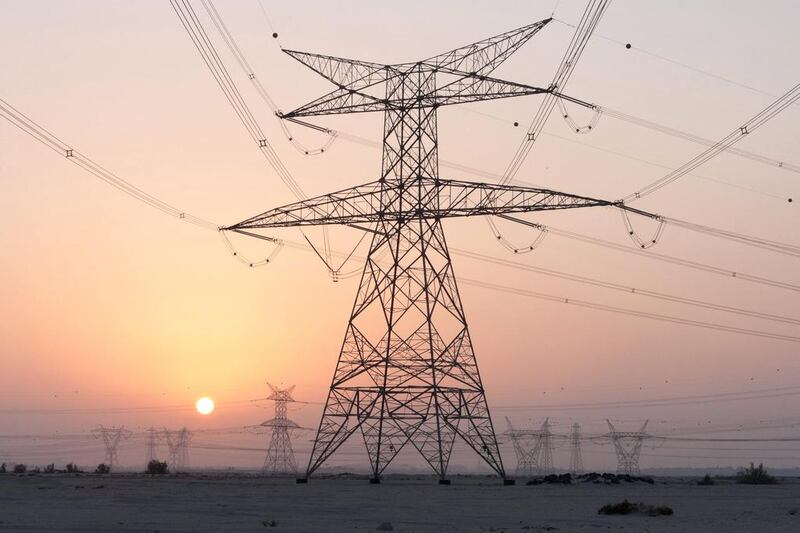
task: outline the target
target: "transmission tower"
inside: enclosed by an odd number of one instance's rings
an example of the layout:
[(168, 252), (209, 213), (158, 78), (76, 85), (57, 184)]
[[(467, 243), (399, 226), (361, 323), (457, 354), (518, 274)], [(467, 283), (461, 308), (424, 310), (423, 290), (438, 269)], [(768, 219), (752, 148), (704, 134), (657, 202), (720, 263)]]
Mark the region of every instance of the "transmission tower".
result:
[(289, 50), (284, 52), (336, 85), (333, 91), (280, 117), (305, 126), (304, 117), (351, 113), (384, 112), (383, 155), (380, 178), (371, 182), (273, 209), (223, 229), (265, 239), (257, 230), (339, 224), (368, 232), (373, 236), (306, 472), (305, 482), (354, 432), (360, 430), (369, 456), (373, 482), (378, 483), (383, 471), (406, 444), (414, 446), (444, 484), (455, 438), (459, 437), (501, 477), (506, 477), (475, 356), (442, 225), (443, 218), (515, 213), (615, 205), (611, 202), (538, 188), (451, 180), (439, 178), (437, 114), (439, 107), (494, 99), (549, 93), (566, 99), (552, 87), (547, 89), (496, 79), (489, 75), (551, 20), (547, 19), (420, 61), (389, 65)]
[(517, 462), (515, 474), (528, 477), (534, 475), (537, 465), (536, 455), (538, 455), (536, 448), (538, 441), (534, 432), (529, 430), (517, 430), (507, 416), (506, 420), (508, 427), (506, 433), (511, 439)]
[(646, 420), (638, 432), (625, 432), (617, 431), (611, 422), (607, 418), (607, 423), (611, 432), (606, 436), (610, 438), (614, 445), (617, 458), (617, 473), (632, 475), (639, 474), (640, 470), (639, 465), (639, 460), (643, 441), (652, 437), (645, 432), (649, 420)]
[(174, 472), (184, 471), (188, 467), (189, 459), (188, 455), (189, 445), (192, 436), (190, 431), (185, 427), (179, 430), (171, 431), (164, 429), (163, 433), (169, 449), (169, 457), (168, 464), (170, 469)]
[(508, 416), (505, 418), (510, 429), (505, 433), (511, 438), (517, 460), (516, 475), (528, 477), (535, 475), (546, 475), (554, 472), (552, 457), (553, 446), (553, 435), (548, 417), (539, 429), (515, 429)]
[(569, 437), (570, 445), (570, 453), (569, 472), (574, 475), (583, 473), (584, 469), (582, 457), (581, 444), (582, 439), (580, 425), (577, 423), (573, 423), (571, 432)]
[(118, 464), (118, 448), (121, 441), (130, 438), (132, 432), (124, 428), (124, 426), (116, 427), (106, 427), (102, 426), (92, 431), (93, 437), (103, 441), (105, 448), (105, 458), (104, 463), (108, 466), (111, 471)]
[(273, 401), (275, 405), (275, 413), (273, 418), (260, 424), (252, 429), (261, 430), (266, 428), (270, 429), (270, 439), (263, 468), (263, 472), (274, 475), (284, 475), (289, 474), (293, 475), (297, 473), (297, 466), (292, 448), (290, 431), (301, 427), (287, 417), (287, 404), (295, 401), (291, 395), (295, 385), (285, 389), (278, 389), (271, 384), (267, 383), (272, 393), (264, 399)]
[(147, 431), (145, 449), (146, 449), (146, 454), (145, 467), (146, 469), (150, 462), (157, 459), (156, 449), (157, 441), (160, 440), (160, 436), (158, 432), (155, 428), (151, 427)]

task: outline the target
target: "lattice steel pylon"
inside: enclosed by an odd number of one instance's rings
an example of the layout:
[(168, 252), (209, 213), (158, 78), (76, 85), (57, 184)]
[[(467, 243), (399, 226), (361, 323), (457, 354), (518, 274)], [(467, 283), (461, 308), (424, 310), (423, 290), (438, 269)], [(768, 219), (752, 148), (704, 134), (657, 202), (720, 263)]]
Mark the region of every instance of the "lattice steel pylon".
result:
[(625, 432), (617, 431), (611, 422), (607, 418), (607, 423), (611, 432), (606, 436), (611, 439), (615, 449), (618, 463), (617, 472), (622, 474), (635, 475), (640, 473), (639, 460), (643, 441), (652, 437), (645, 432), (649, 420), (646, 420), (638, 432)]
[(574, 475), (583, 473), (584, 469), (582, 455), (581, 444), (582, 438), (580, 426), (577, 422), (573, 423), (569, 438), (570, 446), (570, 451), (569, 472)]
[(167, 443), (169, 454), (168, 465), (172, 472), (180, 472), (185, 470), (189, 464), (189, 445), (192, 435), (190, 431), (185, 427), (179, 430), (171, 431), (164, 428), (163, 434)]
[(490, 74), (551, 20), (547, 19), (420, 61), (388, 65), (288, 50), (284, 51), (334, 84), (335, 90), (281, 116), (304, 125), (303, 117), (377, 111), (384, 112), (382, 175), (376, 181), (279, 207), (223, 229), (261, 238), (255, 231), (277, 228), (340, 224), (372, 233), (372, 240), (306, 472), (306, 478), (319, 468), (355, 431), (360, 430), (369, 456), (373, 482), (377, 482), (385, 468), (406, 444), (411, 443), (444, 482), (456, 436), (465, 441), (500, 477), (506, 477), (473, 348), (442, 225), (444, 218), (616, 205), (611, 202), (544, 189), (441, 179), (438, 164), (437, 112), (441, 106), (544, 93), (558, 94), (554, 90), (495, 79)]
[(118, 448), (121, 441), (130, 438), (132, 432), (128, 430), (123, 426), (115, 427), (106, 427), (101, 425), (100, 427), (92, 431), (93, 436), (103, 441), (105, 448), (105, 457), (104, 462), (112, 471), (118, 463)]
[(297, 466), (291, 442), (291, 430), (299, 428), (299, 425), (287, 417), (287, 404), (295, 401), (291, 394), (295, 387), (294, 385), (286, 389), (278, 389), (271, 384), (267, 383), (272, 393), (264, 399), (274, 401), (275, 405), (275, 413), (273, 418), (258, 425), (255, 429), (269, 428), (270, 432), (270, 439), (263, 467), (263, 472), (274, 475), (284, 475), (289, 474), (293, 475), (297, 473)]
[(506, 433), (511, 440), (515, 454), (516, 459), (516, 463), (515, 475), (530, 476), (534, 475), (537, 467), (537, 459), (538, 454), (536, 448), (538, 441), (537, 434), (529, 430), (519, 430), (514, 427), (510, 419), (506, 417), (506, 422), (508, 426)]
[(539, 429), (516, 429), (507, 416), (506, 421), (509, 427), (506, 434), (511, 438), (517, 460), (516, 475), (529, 477), (536, 475), (545, 475), (554, 473), (553, 458), (553, 435), (548, 417), (546, 418)]
[(539, 473), (544, 474), (552, 474), (554, 470), (553, 463), (553, 435), (550, 427), (549, 418), (546, 418), (539, 431), (539, 441), (538, 446), (540, 450), (539, 465)]
[(156, 449), (157, 441), (160, 440), (160, 436), (158, 432), (155, 428), (151, 427), (147, 429), (145, 447), (146, 453), (145, 466), (145, 470), (150, 463), (150, 462), (157, 459)]

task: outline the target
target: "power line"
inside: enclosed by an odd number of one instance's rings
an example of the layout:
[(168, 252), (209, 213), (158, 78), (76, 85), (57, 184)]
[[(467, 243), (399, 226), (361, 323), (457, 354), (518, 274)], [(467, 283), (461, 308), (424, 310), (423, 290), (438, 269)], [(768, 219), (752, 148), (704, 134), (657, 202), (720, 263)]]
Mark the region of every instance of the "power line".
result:
[(74, 164), (110, 185), (121, 192), (166, 214), (206, 229), (218, 230), (220, 226), (203, 218), (198, 217), (167, 203), (144, 191), (113, 173), (61, 140), (4, 100), (0, 98), (0, 115), (12, 124), (48, 148), (64, 157), (70, 162)]
[(618, 291), (629, 294), (645, 296), (665, 301), (669, 301), (697, 307), (778, 322), (800, 325), (800, 319), (755, 311), (737, 307), (724, 305), (697, 299), (678, 296), (656, 291), (634, 287), (544, 268), (494, 257), (462, 249), (453, 248), (453, 254), (484, 262), (539, 274)]
[[(776, 97), (777, 95), (720, 75), (667, 57), (620, 40), (598, 33), (597, 36), (602, 39), (607, 40), (626, 47), (626, 49), (633, 50), (650, 56), (663, 61), (676, 65), (717, 80), (768, 96)], [(556, 22), (575, 29), (576, 25), (556, 18), (552, 18)]]
[[(74, 150), (70, 156), (68, 145), (12, 107), (6, 102), (0, 99), (0, 109), (4, 112), (3, 116), (21, 129), (53, 150), (66, 156), (72, 161), (77, 161), (76, 157), (80, 157), (82, 161), (87, 161), (86, 165), (81, 165), (84, 169), (106, 181), (113, 179), (112, 184), (120, 184), (119, 190), (166, 213), (208, 229), (217, 229), (217, 225), (195, 216), (186, 213), (165, 203), (130, 184), (80, 154), (76, 156)], [(739, 273), (731, 272), (731, 276), (787, 288), (783, 282), (775, 282)], [(254, 266), (254, 263), (238, 255), (231, 247), (227, 237), (223, 236), (232, 254), (244, 262)], [(588, 239), (576, 234), (571, 234), (557, 230), (549, 229), (549, 231), (580, 240)], [(604, 246), (610, 246), (628, 252), (638, 252), (638, 250), (620, 246), (613, 243), (603, 242)], [(668, 262), (679, 262), (685, 266), (692, 263), (669, 257)], [(705, 270), (712, 269), (718, 273), (723, 269), (718, 269), (704, 265), (701, 269)], [(590, 241), (596, 244), (601, 241), (594, 239)], [(490, 260), (490, 256), (485, 256), (482, 260)], [(654, 254), (646, 254), (650, 257), (659, 257)], [(469, 253), (464, 250), (456, 253)], [(270, 258), (262, 261), (268, 263)], [(278, 249), (273, 252), (273, 258)], [(695, 269), (700, 265), (694, 264)], [(800, 290), (799, 287), (792, 290)]]
[(541, 230), (542, 229), (550, 233), (573, 240), (593, 244), (615, 250), (681, 266), (688, 268), (715, 274), (777, 288), (800, 292), (800, 285), (790, 283), (727, 269), (699, 262), (637, 248), (633, 248), (605, 240), (543, 225), (508, 215), (497, 215), (498, 217)]
[[(319, 155), (325, 153), (335, 141), (337, 136), (335, 131), (325, 128), (314, 128), (328, 135), (327, 141), (320, 147), (313, 149), (306, 147), (291, 134), (285, 123), (280, 117), (280, 110), (255, 73), (222, 19), (212, 0), (201, 0), (205, 9), (223, 40), (245, 74), (251, 82), (257, 93), (276, 117), (283, 132), (290, 143), (301, 153), (305, 155)], [(268, 24), (273, 30), (273, 35), (277, 35), (272, 27), (263, 5), (259, 0), (259, 4)]]
[[(643, 119), (618, 111), (608, 108), (601, 108), (603, 114), (614, 118), (626, 122), (699, 144), (711, 147), (715, 146), (717, 142), (703, 137)], [(796, 173), (800, 173), (800, 165), (795, 164), (773, 158), (767, 157), (759, 154), (730, 146), (724, 149), (725, 151), (732, 154), (784, 170)]]
[[(663, 407), (667, 406), (688, 405), (759, 399), (767, 399), (800, 395), (800, 385), (783, 387), (756, 389), (749, 391), (739, 391), (710, 394), (671, 396), (649, 399), (608, 401), (604, 402), (577, 402), (543, 405), (502, 405), (495, 408), (512, 411), (518, 410), (529, 411), (544, 411), (597, 410), (623, 408)], [(691, 428), (701, 432), (709, 432), (709, 428)]]
[[(191, 0), (169, 0), (173, 8), (209, 70), (253, 140), (280, 178), (298, 200), (304, 200), (307, 196), (278, 155), (264, 133), (232, 79), (217, 51), (191, 4)], [(258, 92), (268, 105), (275, 105), (250, 67), (218, 13), (209, 0), (201, 0), (218, 31), (248, 77), (254, 84)], [(300, 231), (307, 242), (312, 247), (328, 269), (335, 280), (345, 263), (335, 268), (332, 264), (330, 248), (327, 228), (323, 228), (323, 254), (319, 253), (316, 247), (301, 228)], [(268, 260), (259, 263), (266, 264)]]
[(462, 278), (463, 283), (492, 290), (560, 303), (631, 316), (665, 322), (713, 330), (798, 343), (800, 340), (799, 336), (787, 335), (696, 320), (620, 307), (566, 297), (558, 296), (482, 281)]
[(551, 91), (544, 96), (535, 116), (524, 137), (517, 149), (511, 161), (504, 172), (500, 184), (506, 184), (514, 178), (533, 147), (559, 98), (553, 91), (563, 91), (571, 76), (577, 63), (585, 48), (591, 36), (610, 3), (610, 0), (590, 0), (567, 48), (549, 88)]
[[(221, 36), (231, 52), (235, 57), (242, 69), (255, 86), (257, 91), (265, 102), (274, 112), (279, 112), (276, 105), (254, 73), (247, 60), (242, 53), (240, 48), (227, 28), (213, 4), (210, 0), (201, 0), (205, 8)], [(656, 128), (662, 131), (669, 132), (680, 135), (685, 138), (708, 145), (714, 143), (706, 139), (672, 129), (650, 122), (613, 110), (609, 110), (609, 114), (622, 120), (626, 120), (643, 125)], [(596, 24), (607, 6), (603, 5), (592, 6), (588, 6), (584, 17), (589, 17), (585, 20), (594, 20), (593, 24)], [(568, 78), (577, 59), (566, 59), (570, 53), (569, 50), (565, 56), (566, 63), (562, 62), (561, 76)], [(327, 243), (327, 233), (324, 240), (326, 244), (325, 248), (326, 252), (326, 258), (318, 254), (334, 276), (341, 270), (341, 265), (338, 269), (334, 269), (330, 264), (330, 253)], [(214, 49), (212, 43), (208, 40), (208, 44), (214, 56), (219, 57)], [(700, 225), (691, 225), (695, 230), (699, 230)], [(775, 161), (776, 166), (782, 166), (783, 162)], [(758, 155), (759, 160), (765, 161), (768, 159)], [(202, 27), (198, 19), (197, 26), (202, 31)], [(800, 254), (796, 246), (793, 254)], [(591, 9), (596, 10), (590, 15), (588, 15)], [(715, 234), (721, 237), (721, 230)], [(328, 132), (333, 131), (322, 128), (322, 130)], [(743, 242), (752, 244), (753, 240)], [(191, 10), (191, 5), (187, 3), (187, 7)], [(713, 228), (705, 227), (705, 229), (715, 230)], [(566, 68), (570, 73), (563, 72)], [(728, 238), (732, 237), (728, 231)], [(309, 240), (309, 245), (314, 246)], [(377, 145), (377, 143), (369, 143), (373, 145)], [(574, 42), (577, 37), (573, 37)], [(584, 37), (588, 40), (588, 36)], [(682, 221), (674, 221), (679, 223)], [(635, 234), (631, 231), (631, 235)], [(753, 156), (756, 154), (749, 154)]]
[(306, 197), (305, 193), (285, 166), (279, 157), (247, 105), (216, 50), (212, 42), (201, 23), (189, 0), (170, 0), (171, 5), (207, 67), (252, 139), (283, 182), (298, 200)]
[(763, 125), (800, 99), (800, 84), (797, 84), (764, 109), (726, 136), (699, 154), (671, 172), (635, 192), (623, 197), (622, 201), (627, 202), (635, 201), (652, 193), (672, 183), (718, 155)]

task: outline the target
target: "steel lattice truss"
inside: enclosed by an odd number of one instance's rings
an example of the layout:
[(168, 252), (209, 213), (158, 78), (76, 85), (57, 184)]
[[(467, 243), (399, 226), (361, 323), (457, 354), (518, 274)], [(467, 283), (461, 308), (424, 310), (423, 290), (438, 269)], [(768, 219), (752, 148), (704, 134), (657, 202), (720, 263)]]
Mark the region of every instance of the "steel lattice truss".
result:
[(554, 436), (550, 428), (549, 418), (546, 418), (539, 429), (518, 429), (514, 427), (510, 419), (506, 416), (506, 421), (509, 429), (504, 433), (511, 438), (517, 461), (515, 475), (529, 477), (539, 474), (552, 474), (554, 470), (552, 458), (553, 446), (552, 440)]
[(571, 432), (569, 437), (570, 447), (570, 451), (569, 472), (574, 475), (582, 474), (584, 469), (581, 448), (581, 443), (582, 439), (580, 425), (577, 423), (573, 423)]
[(296, 386), (292, 386), (287, 389), (279, 389), (268, 383), (272, 393), (265, 399), (275, 401), (275, 416), (255, 428), (269, 428), (271, 435), (263, 468), (263, 472), (275, 475), (284, 475), (289, 474), (293, 475), (297, 473), (297, 467), (291, 442), (290, 431), (301, 427), (287, 417), (287, 404), (295, 401), (291, 394)]
[(442, 226), (443, 218), (563, 209), (609, 205), (606, 201), (537, 188), (508, 186), (440, 179), (438, 164), (437, 110), (441, 106), (554, 91), (488, 77), (494, 70), (548, 23), (548, 19), (418, 62), (388, 65), (286, 50), (288, 54), (335, 84), (334, 91), (281, 116), (294, 121), (310, 116), (376, 111), (384, 112), (382, 173), (377, 181), (274, 209), (224, 229), (251, 235), (261, 229), (345, 223), (374, 233), (306, 474), (314, 473), (355, 431), (360, 431), (369, 455), (374, 482), (400, 450), (410, 443), (444, 480), (456, 437), (464, 441), (499, 475), (506, 478)]
[(414, 206), (409, 205), (408, 196), (415, 193), (402, 188), (387, 188), (384, 181), (377, 181), (302, 201), (267, 211), (229, 228), (234, 230), (338, 224), (368, 224), (389, 221), (402, 221), (418, 218), (430, 219), (484, 215), (491, 215), (609, 205), (616, 205), (611, 202), (532, 187), (507, 186), (424, 177), (413, 184), (419, 197)]
[(645, 421), (639, 431), (633, 432), (626, 432), (618, 431), (608, 419), (607, 421), (610, 431), (606, 436), (613, 442), (618, 461), (617, 472), (622, 474), (635, 475), (640, 473), (639, 462), (643, 441), (652, 438), (645, 430), (649, 421)]
[(189, 464), (189, 446), (192, 436), (191, 432), (185, 427), (179, 430), (171, 431), (164, 428), (163, 434), (168, 446), (169, 454), (168, 464), (170, 469), (173, 473), (185, 471)]
[(109, 427), (102, 426), (92, 431), (92, 436), (103, 441), (105, 448), (105, 463), (111, 471), (118, 465), (118, 448), (121, 441), (126, 440), (132, 436), (132, 432), (123, 426), (117, 427)]

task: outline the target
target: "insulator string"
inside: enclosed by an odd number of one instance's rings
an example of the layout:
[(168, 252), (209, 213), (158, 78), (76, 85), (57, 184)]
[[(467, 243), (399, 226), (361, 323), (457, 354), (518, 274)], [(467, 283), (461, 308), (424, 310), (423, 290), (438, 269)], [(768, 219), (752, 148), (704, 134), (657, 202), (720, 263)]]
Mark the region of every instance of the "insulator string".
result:
[(665, 224), (665, 220), (661, 217), (657, 217), (657, 226), (650, 238), (642, 238), (640, 234), (636, 232), (628, 216), (628, 211), (624, 209), (619, 209), (627, 232), (633, 242), (642, 249), (647, 249), (657, 244), (663, 232)]
[(502, 235), (494, 221), (488, 215), (485, 219), (489, 226), (496, 241), (507, 250), (515, 254), (526, 254), (535, 250), (542, 242), (546, 236), (547, 232), (545, 228), (538, 229), (538, 234), (529, 244), (520, 246), (513, 243)]
[(603, 111), (598, 105), (593, 108), (593, 115), (587, 124), (580, 126), (572, 117), (568, 112), (562, 99), (558, 99), (557, 101), (562, 117), (568, 125), (571, 131), (580, 134), (587, 134), (593, 131), (600, 119)]

